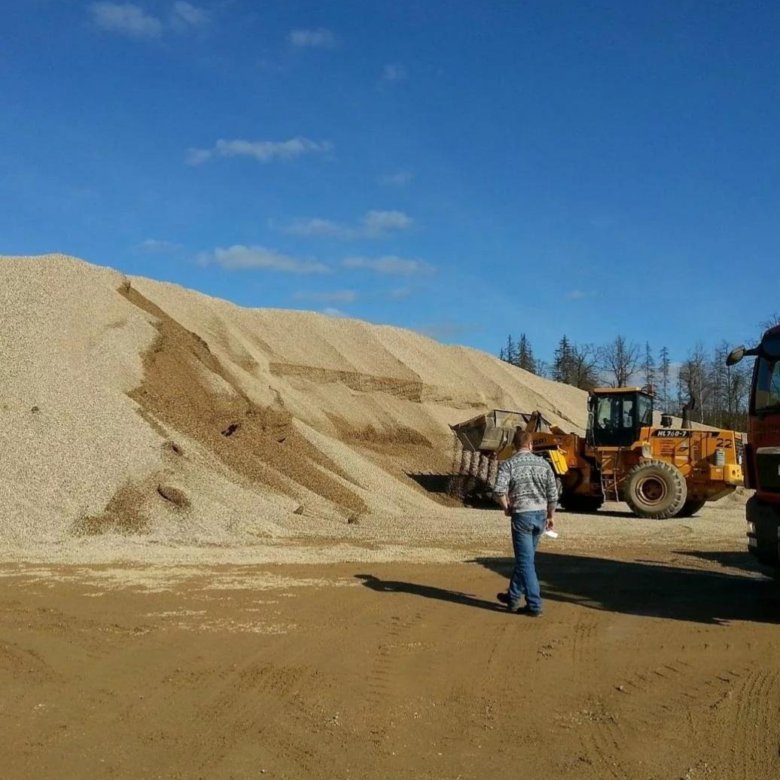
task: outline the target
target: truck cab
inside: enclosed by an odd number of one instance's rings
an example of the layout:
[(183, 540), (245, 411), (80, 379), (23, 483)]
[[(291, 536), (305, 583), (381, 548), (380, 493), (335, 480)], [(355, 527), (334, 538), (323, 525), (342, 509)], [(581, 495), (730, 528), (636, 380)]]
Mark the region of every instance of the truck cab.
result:
[(744, 448), (745, 486), (756, 490), (746, 506), (748, 544), (750, 552), (761, 562), (780, 570), (780, 325), (765, 332), (758, 346), (750, 349), (739, 347), (731, 352), (727, 359), (727, 365), (733, 365), (746, 356), (756, 357), (751, 386), (748, 423), (748, 441)]

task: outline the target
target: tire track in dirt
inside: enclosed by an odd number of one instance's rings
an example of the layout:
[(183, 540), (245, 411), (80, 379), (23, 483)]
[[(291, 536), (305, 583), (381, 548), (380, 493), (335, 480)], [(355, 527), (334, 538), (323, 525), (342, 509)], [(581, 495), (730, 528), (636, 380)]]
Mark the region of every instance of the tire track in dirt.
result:
[(619, 757), (623, 740), (622, 731), (614, 715), (607, 710), (606, 705), (603, 699), (597, 699), (594, 708), (585, 710), (580, 713), (580, 723), (584, 723), (584, 728), (580, 729), (579, 735), (586, 762), (599, 768), (615, 778), (625, 778), (630, 776)]
[[(366, 676), (367, 684), (365, 726), (369, 741), (376, 746), (388, 747), (395, 734), (393, 722), (421, 718), (421, 730), (430, 730), (435, 723), (446, 732), (453, 721), (468, 729), (475, 727), (482, 731), (490, 728), (496, 702), (493, 693), (497, 681), (504, 677), (506, 668), (517, 660), (519, 650), (516, 631), (523, 619), (507, 615), (498, 615), (502, 619), (481, 636), (471, 660), (471, 674), (460, 678), (455, 685), (449, 669), (463, 643), (473, 642), (474, 628), (469, 618), (474, 612), (449, 604), (444, 608), (438, 605), (429, 605), (410, 613), (396, 615), (378, 625), (378, 646)], [(412, 678), (423, 681), (420, 685), (410, 687), (407, 681)]]
[(304, 774), (313, 770), (315, 753), (300, 741), (288, 739), (284, 729), (277, 728), (277, 716), (283, 714), (288, 730), (292, 722), (307, 719), (308, 713), (297, 694), (300, 689), (310, 685), (316, 673), (304, 667), (281, 667), (257, 661), (255, 657), (229, 671), (217, 669), (202, 676), (213, 686), (195, 709), (195, 727), (210, 735), (201, 748), (202, 756), (198, 763), (199, 768), (207, 776), (220, 773), (220, 766), (235, 746), (246, 742), (261, 744), (275, 755), (274, 746)]
[[(614, 778), (623, 778), (628, 777), (620, 760), (622, 733), (615, 716), (608, 711), (604, 698), (599, 697), (594, 700), (592, 705), (578, 712), (574, 719), (576, 724), (580, 726), (578, 733), (585, 763), (590, 764)], [(592, 680), (593, 670), (599, 655), (596, 645), (599, 628), (599, 618), (588, 610), (578, 614), (571, 636), (571, 662), (575, 685), (590, 687)]]
[(337, 747), (340, 737), (336, 729), (323, 730), (332, 711), (324, 707), (318, 693), (329, 687), (320, 670), (307, 664), (309, 654), (301, 654), (296, 644), (282, 652), (283, 663), (274, 662), (266, 649), (238, 657), (240, 661), (229, 665), (192, 668), (193, 664), (182, 658), (177, 669), (163, 678), (163, 690), (157, 697), (170, 701), (172, 697), (181, 701), (191, 716), (187, 729), (204, 735), (187, 757), (195, 777), (243, 777), (244, 767), (249, 761), (259, 768), (267, 767), (285, 777), (302, 777), (337, 774), (338, 756), (344, 752)]
[[(729, 691), (723, 691), (746, 674), (747, 670), (723, 672), (700, 671), (686, 660), (677, 658), (665, 663), (638, 669), (616, 686), (614, 694), (598, 699), (592, 708), (581, 713), (584, 726), (580, 735), (587, 760), (614, 778), (634, 777), (638, 768), (636, 756), (632, 758), (631, 745), (641, 753), (643, 742), (652, 734), (657, 739), (681, 739), (692, 745), (701, 745), (712, 712), (729, 699)], [(765, 776), (757, 767), (739, 776), (745, 780)], [(740, 745), (732, 751), (739, 755), (745, 755), (744, 745)], [(712, 757), (723, 750), (716, 745)], [(738, 777), (732, 771), (726, 777)]]
[(761, 777), (780, 777), (780, 672), (762, 667), (749, 669), (726, 701), (718, 718), (718, 725), (728, 762), (728, 776), (737, 780), (750, 780)]
[(13, 678), (24, 676), (27, 680), (37, 682), (47, 682), (59, 679), (59, 677), (49, 665), (33, 650), (21, 647), (15, 643), (11, 643), (0, 640), (0, 671), (7, 673)]
[(596, 656), (594, 644), (598, 628), (598, 619), (590, 613), (585, 613), (577, 618), (573, 628), (572, 639), (572, 667), (576, 677), (579, 678), (582, 674), (583, 667), (590, 667)]
[(388, 626), (384, 620), (380, 627), (381, 636), (377, 650), (374, 655), (370, 670), (367, 677), (367, 701), (370, 706), (370, 712), (381, 712), (393, 692), (392, 679), (395, 674), (399, 656), (398, 652), (404, 636), (421, 622), (423, 618), (422, 612), (418, 611), (408, 616), (392, 615)]
[[(586, 760), (616, 778), (631, 777), (634, 771), (625, 747), (648, 733), (657, 733), (661, 724), (666, 724), (670, 718), (682, 718), (693, 731), (696, 727), (690, 714), (691, 704), (708, 695), (708, 680), (700, 678), (692, 688), (690, 682), (691, 664), (681, 659), (676, 659), (671, 662), (637, 670), (617, 685), (613, 695), (596, 698), (593, 705), (580, 713), (580, 737)], [(576, 655), (580, 661), (592, 660), (592, 652), (587, 646), (594, 632), (592, 626), (585, 625), (575, 629)]]

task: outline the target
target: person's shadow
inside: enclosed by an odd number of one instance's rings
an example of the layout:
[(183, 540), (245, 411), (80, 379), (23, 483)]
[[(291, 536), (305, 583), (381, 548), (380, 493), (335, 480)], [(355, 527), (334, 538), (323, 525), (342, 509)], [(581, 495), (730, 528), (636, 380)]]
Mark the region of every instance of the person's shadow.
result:
[(391, 593), (395, 592), (406, 593), (423, 597), (445, 601), (492, 611), (506, 612), (506, 607), (496, 602), (487, 601), (467, 593), (414, 583), (390, 580), (383, 580), (373, 575), (367, 574), (356, 574), (355, 578), (361, 580), (364, 586), (378, 592)]
[[(742, 574), (668, 565), (644, 560), (622, 561), (590, 556), (539, 552), (537, 556), (537, 569), (544, 599), (578, 605), (584, 608), (638, 616), (671, 619), (719, 625), (732, 620), (780, 624), (780, 590), (777, 583), (764, 578), (756, 571)], [(367, 588), (384, 593), (404, 593), (491, 611), (507, 611), (504, 606), (468, 593), (416, 583), (381, 579), (371, 574), (359, 574), (355, 577)], [(481, 557), (470, 561), (506, 578), (511, 575), (515, 560), (507, 557)]]

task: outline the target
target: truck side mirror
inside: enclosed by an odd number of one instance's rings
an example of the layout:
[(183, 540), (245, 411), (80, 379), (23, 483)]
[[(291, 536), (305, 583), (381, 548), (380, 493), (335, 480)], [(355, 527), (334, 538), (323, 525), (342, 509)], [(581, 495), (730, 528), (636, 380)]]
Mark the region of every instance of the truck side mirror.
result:
[(726, 365), (731, 366), (736, 364), (742, 360), (745, 354), (745, 348), (743, 344), (730, 352), (726, 359)]

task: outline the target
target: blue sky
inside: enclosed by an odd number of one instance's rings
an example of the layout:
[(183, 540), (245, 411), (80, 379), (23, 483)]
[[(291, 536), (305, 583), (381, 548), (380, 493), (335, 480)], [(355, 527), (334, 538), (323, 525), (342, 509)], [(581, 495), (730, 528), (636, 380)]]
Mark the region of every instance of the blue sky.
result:
[(107, 2), (1, 0), (0, 50), (0, 254), (69, 253), (99, 264), (191, 287), (247, 306), (304, 308), (413, 328), (442, 340), (497, 352), (508, 334), (527, 333), (538, 357), (549, 357), (563, 332), (577, 343), (606, 343), (616, 335), (669, 348), (676, 361), (696, 342), (753, 340), (759, 322), (780, 308), (780, 67), (780, 4), (773, 2), (661, 2), (521, 0), (331, 0), (230, 0)]

